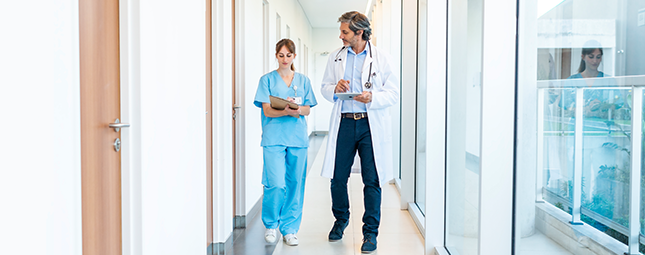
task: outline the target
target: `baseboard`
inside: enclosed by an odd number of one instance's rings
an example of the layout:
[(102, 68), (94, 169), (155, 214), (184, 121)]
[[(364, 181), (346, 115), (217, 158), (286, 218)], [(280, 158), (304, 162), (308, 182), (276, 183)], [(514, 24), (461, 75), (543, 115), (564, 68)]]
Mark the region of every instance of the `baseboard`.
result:
[(242, 228), (246, 228), (246, 216), (244, 215), (239, 215), (234, 217), (234, 228), (237, 229)]
[(246, 228), (248, 223), (247, 219), (250, 220), (257, 216), (261, 209), (261, 204), (263, 197), (264, 196), (261, 196), (252, 208), (247, 215), (239, 215), (234, 217), (234, 228), (238, 229), (239, 228)]
[(434, 254), (437, 255), (452, 255), (450, 252), (449, 254), (445, 247), (435, 247), (434, 250)]
[(411, 216), (416, 225), (419, 232), (425, 239), (425, 219), (423, 215), (418, 207), (415, 203), (409, 203), (408, 208), (408, 212)]
[(629, 248), (624, 244), (587, 224), (575, 225), (570, 224), (571, 215), (554, 206), (549, 203), (536, 204), (536, 228), (546, 236), (551, 239), (570, 252), (574, 254), (621, 254)]
[(231, 250), (233, 243), (233, 235), (232, 235), (223, 243), (212, 243), (208, 246), (207, 251), (207, 255), (225, 255), (227, 250)]

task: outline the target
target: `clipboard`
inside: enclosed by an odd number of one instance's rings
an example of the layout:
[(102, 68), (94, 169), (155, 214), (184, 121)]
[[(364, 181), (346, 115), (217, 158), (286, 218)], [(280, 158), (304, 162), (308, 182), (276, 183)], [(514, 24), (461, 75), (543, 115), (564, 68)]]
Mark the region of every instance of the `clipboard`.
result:
[(289, 101), (285, 99), (273, 96), (270, 95), (270, 104), (272, 108), (279, 110), (283, 110), (288, 104), (289, 108), (296, 110), (300, 107), (296, 104)]

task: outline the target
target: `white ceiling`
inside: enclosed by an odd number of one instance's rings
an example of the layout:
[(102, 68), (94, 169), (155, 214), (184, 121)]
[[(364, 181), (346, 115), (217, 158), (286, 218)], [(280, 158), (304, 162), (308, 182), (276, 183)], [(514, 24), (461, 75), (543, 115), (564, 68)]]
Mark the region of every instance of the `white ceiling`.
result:
[(364, 13), (366, 9), (369, 0), (298, 0), (301, 5), (313, 28), (338, 28), (339, 25), (337, 21), (342, 14), (348, 11), (353, 11), (355, 10)]

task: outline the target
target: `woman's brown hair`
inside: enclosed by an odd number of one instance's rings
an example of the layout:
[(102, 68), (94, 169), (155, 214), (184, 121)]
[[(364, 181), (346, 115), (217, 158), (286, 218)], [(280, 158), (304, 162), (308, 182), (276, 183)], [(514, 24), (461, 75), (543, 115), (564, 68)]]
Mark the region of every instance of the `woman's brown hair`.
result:
[[(295, 54), (296, 49), (295, 44), (292, 40), (285, 38), (286, 39), (281, 39), (276, 45), (276, 56), (284, 45), (285, 48), (286, 46), (286, 48), (290, 53)], [(291, 69), (293, 71), (295, 71), (295, 68), (293, 63), (292, 62)]]
[[(600, 51), (600, 55), (603, 55), (603, 49), (601, 48), (583, 48), (582, 53), (583, 56), (585, 56), (593, 53), (596, 49)], [(578, 69), (578, 73), (582, 73), (586, 68), (586, 65), (583, 58), (581, 61)]]

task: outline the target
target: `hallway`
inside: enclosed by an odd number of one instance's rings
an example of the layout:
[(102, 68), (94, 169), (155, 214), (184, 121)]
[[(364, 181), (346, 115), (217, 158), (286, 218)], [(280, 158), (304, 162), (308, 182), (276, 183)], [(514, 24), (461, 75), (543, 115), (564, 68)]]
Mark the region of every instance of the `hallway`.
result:
[[(309, 255), (326, 254), (361, 254), (360, 249), (362, 243), (361, 220), (363, 211), (362, 196), (362, 189), (363, 185), (358, 174), (353, 174), (349, 181), (350, 209), (352, 213), (350, 223), (345, 231), (345, 235), (342, 241), (333, 243), (326, 239), (334, 220), (330, 210), (331, 201), (329, 190), (329, 179), (320, 176), (326, 138), (321, 139), (313, 138), (311, 142), (311, 150), (318, 151), (310, 161), (306, 186), (302, 225), (298, 234), (299, 245), (294, 247), (285, 245), (281, 240), (274, 245), (268, 245), (264, 243), (263, 236), (264, 229), (259, 215), (253, 219), (247, 229), (242, 231), (236, 236), (233, 249), (225, 253), (238, 255), (247, 254), (261, 254), (288, 255), (305, 254)], [(382, 188), (382, 213), (378, 239), (378, 249), (372, 254), (423, 254), (423, 238), (410, 215), (407, 211), (400, 210), (400, 197), (396, 188), (392, 183)]]

